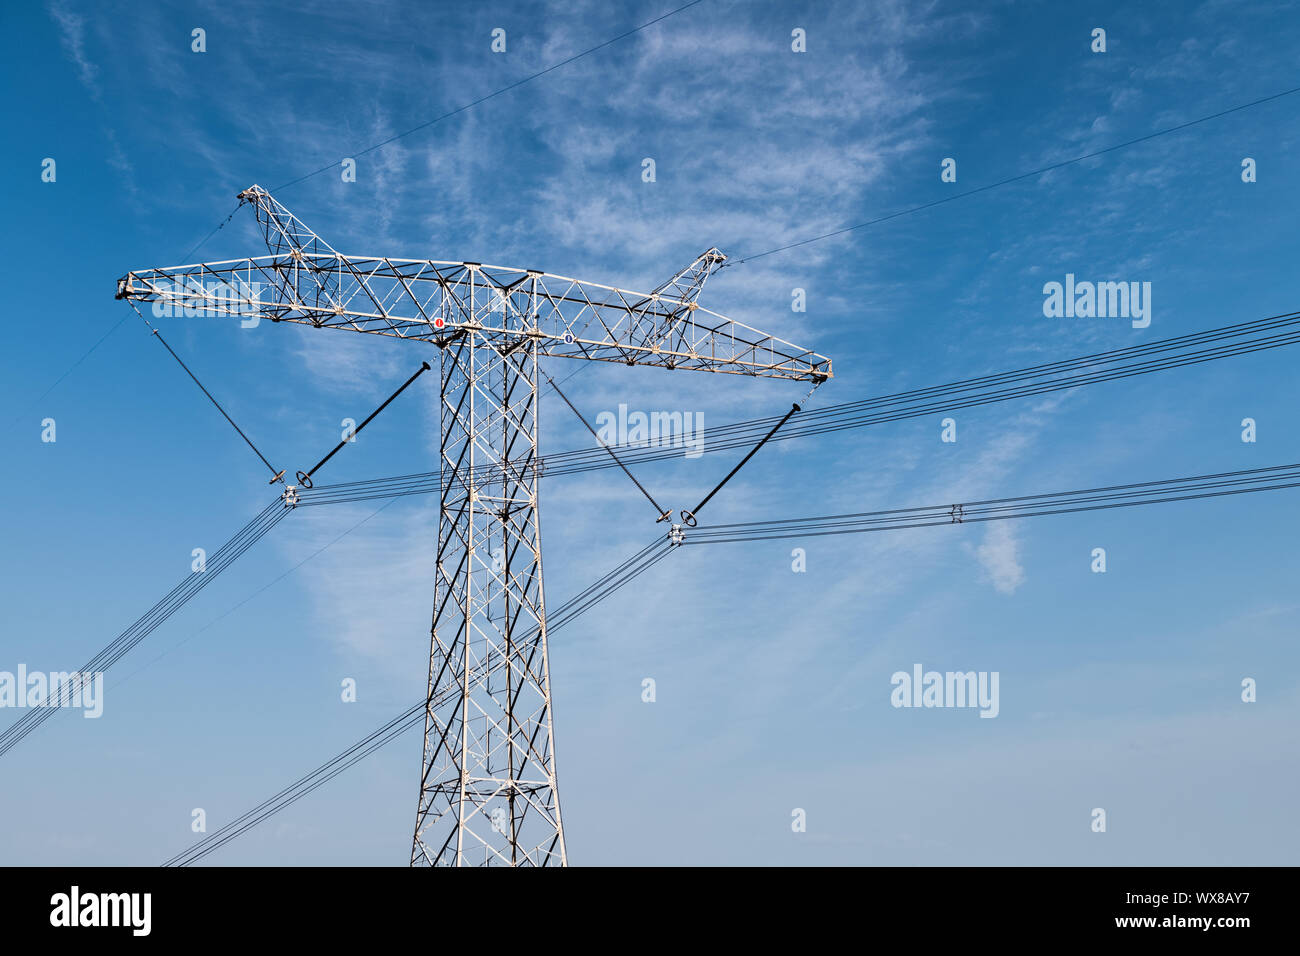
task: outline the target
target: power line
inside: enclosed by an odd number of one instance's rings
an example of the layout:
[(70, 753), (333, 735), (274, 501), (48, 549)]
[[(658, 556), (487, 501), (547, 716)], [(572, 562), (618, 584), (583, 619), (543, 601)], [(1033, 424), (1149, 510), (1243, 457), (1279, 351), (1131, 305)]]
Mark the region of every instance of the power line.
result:
[(689, 545), (847, 534), (1050, 515), (1164, 503), (1300, 487), (1300, 463), (1036, 495), (878, 511), (725, 524), (693, 529), (682, 543)]
[(1075, 157), (1044, 166), (991, 183), (859, 223), (748, 256), (733, 259), (718, 268), (725, 268), (744, 263), (899, 218), (1045, 174), (1049, 172), (1180, 131), (1300, 92), (1299, 86), (1245, 103)]
[(242, 201), (231, 210), (226, 218), (211, 230), (193, 247), (187, 252), (183, 258), (187, 264), (193, 255), (197, 253), (199, 249), (219, 231), (223, 229), (231, 220), (235, 214), (244, 203)]
[(400, 714), (338, 755), (297, 780), (270, 798), (160, 865), (166, 867), (190, 866), (313, 791), (365, 757), (418, 726), (426, 705), (422, 700), (418, 705)]
[[(1276, 348), (1300, 342), (1300, 311), (1053, 362), (808, 410), (771, 441), (790, 440), (1003, 402)], [(321, 486), (302, 495), (302, 505), (308, 506), (446, 491), (446, 485), (440, 472), (424, 472)], [(692, 445), (707, 453), (749, 445), (781, 420), (775, 416), (705, 428)], [(542, 455), (537, 469), (544, 478), (571, 475), (610, 467), (603, 446)], [(681, 448), (660, 443), (613, 445), (624, 462), (646, 462), (681, 456)], [(482, 475), (498, 466), (483, 466)]]
[[(94, 656), (78, 672), (74, 689), (79, 692), (96, 672), (103, 673), (150, 635), (218, 575), (240, 557), (294, 509), (293, 503), (282, 494), (234, 535), (205, 561), (204, 571), (191, 573), (149, 610)], [(126, 676), (114, 686), (125, 683), (175, 649), (209, 628), (300, 568), (358, 528), (371, 520), (396, 501), (395, 496), (373, 512), (218, 616), (183, 641)], [(0, 734), (0, 758), (52, 715), (57, 707), (31, 708)]]
[(364, 518), (352, 525), (321, 547), (257, 589), (181, 641), (164, 651), (148, 662), (125, 676), (111, 686), (116, 687), (127, 682), (166, 656), (217, 624), (296, 571), (366, 523), (372, 520), (399, 499), (391, 498)]
[[(96, 673), (103, 673), (142, 641), (255, 544), (290, 511), (281, 498), (277, 498), (207, 559), (201, 571), (192, 572), (138, 619), (92, 657), (78, 670), (70, 688), (73, 693), (79, 693)], [(55, 706), (42, 706), (29, 709), (0, 734), (0, 757), (4, 756), (18, 743), (62, 708)]]
[[(191, 573), (140, 618), (102, 649), (77, 672), (71, 691), (79, 693), (96, 672), (103, 673), (148, 636), (292, 511), (297, 503), (297, 497), (287, 491), (276, 499), (206, 560), (202, 571)], [(0, 758), (47, 719), (59, 708), (43, 707), (29, 710), (0, 734)], [(393, 498), (369, 516), (351, 527), (327, 544), (259, 589), (190, 637), (194, 637), (296, 570), (393, 503)], [(219, 404), (145, 318), (139, 316), (250, 446), (257, 450)], [(358, 432), (429, 367), (424, 362), (421, 369), (414, 374), (358, 428)], [(165, 653), (128, 675), (119, 684), (130, 679), (169, 652)], [(319, 469), (339, 448), (335, 448), (312, 471)]]
[[(404, 734), (419, 727), (427, 709), (441, 705), (454, 696), (458, 689), (453, 686), (432, 701), (421, 699), (337, 755), (298, 779), (269, 798), (164, 862), (163, 866), (190, 866), (273, 816)], [(548, 632), (552, 632), (571, 622), (664, 558), (672, 549), (663, 538), (657, 538), (556, 609), (547, 624)]]
[[(115, 324), (88, 349), (35, 400), (28, 407), (34, 406), (45, 399), (52, 391), (74, 371), (111, 336), (121, 327), (129, 316), (125, 316)], [(20, 415), (13, 420), (12, 424), (16, 424), (24, 417)]]
[[(124, 324), (128, 316), (124, 316), (115, 325), (98, 340), (36, 399), (33, 405), (41, 401), (77, 368), (105, 341)], [(193, 254), (213, 235), (227, 224), (234, 215), (233, 210), (227, 218), (212, 230), (206, 237), (185, 256), (186, 260)]]
[[(366, 155), (416, 132), (421, 131), (529, 83), (537, 79), (631, 36), (703, 2), (703, 0), (692, 0), (686, 4), (554, 64), (431, 119), (353, 153), (352, 158)], [(338, 167), (339, 160), (330, 163), (275, 187), (271, 192), (278, 192)], [(230, 221), (233, 212), (221, 223), (215, 227), (186, 255), (187, 260)]]
[[(642, 24), (619, 35), (580, 52), (488, 94), (354, 153), (354, 157), (365, 155), (412, 134), (427, 128), (522, 86), (635, 34), (697, 5), (704, 0), (692, 0), (686, 4)], [(336, 161), (276, 187), (272, 192), (277, 192), (302, 182), (324, 172), (337, 168), (338, 162)]]
[[(723, 524), (692, 529), (684, 541), (687, 546), (925, 527), (1144, 505), (1300, 487), (1300, 463), (1045, 494), (847, 514)], [(446, 702), (457, 690), (453, 687), (433, 701), (419, 701), (351, 746), (225, 826), (168, 860), (163, 866), (189, 866), (273, 816), (418, 725), (426, 709)], [(650, 544), (556, 610), (551, 629), (562, 627), (667, 556), (675, 548), (661, 539)]]

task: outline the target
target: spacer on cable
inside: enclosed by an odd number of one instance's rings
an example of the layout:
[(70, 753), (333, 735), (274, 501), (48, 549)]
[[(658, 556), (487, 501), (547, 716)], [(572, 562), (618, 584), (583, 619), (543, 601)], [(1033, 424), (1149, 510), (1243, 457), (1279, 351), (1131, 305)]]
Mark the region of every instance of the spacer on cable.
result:
[(310, 475), (298, 470), (296, 477), (300, 485), (305, 489), (310, 489), (313, 487)]
[(694, 514), (688, 511), (683, 510), (680, 514), (683, 523), (688, 527), (696, 527), (697, 523), (697, 520)]

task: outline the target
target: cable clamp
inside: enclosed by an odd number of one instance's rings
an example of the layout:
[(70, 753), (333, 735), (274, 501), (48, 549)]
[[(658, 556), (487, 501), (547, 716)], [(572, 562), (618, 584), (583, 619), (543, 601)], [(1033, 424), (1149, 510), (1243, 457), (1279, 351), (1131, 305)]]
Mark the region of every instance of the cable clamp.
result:
[(286, 507), (295, 508), (299, 502), (298, 490), (296, 486), (287, 486), (281, 497), (285, 501)]
[(678, 546), (684, 544), (684, 532), (682, 526), (678, 524), (673, 524), (670, 528), (668, 535), (669, 544), (673, 546)]

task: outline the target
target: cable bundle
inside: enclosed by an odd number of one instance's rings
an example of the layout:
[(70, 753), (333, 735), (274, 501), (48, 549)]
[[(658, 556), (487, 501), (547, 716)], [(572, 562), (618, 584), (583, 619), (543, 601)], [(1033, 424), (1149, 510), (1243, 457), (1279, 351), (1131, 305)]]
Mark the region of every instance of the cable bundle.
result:
[[(275, 795), (166, 861), (162, 866), (189, 866), (297, 801), (374, 752), (421, 725), (427, 706), (435, 708), (454, 698), (458, 688), (452, 687), (428, 703), (422, 699), (337, 755), (283, 789)], [(550, 613), (547, 628), (548, 634), (569, 623), (663, 559), (673, 548), (661, 537), (645, 547)], [(535, 634), (535, 628), (527, 636)]]
[[(781, 441), (947, 412), (1042, 394), (1265, 350), (1300, 342), (1300, 311), (1062, 361), (805, 411), (771, 440)], [(322, 486), (301, 494), (303, 506), (444, 492), (444, 481), (436, 471)], [(780, 415), (705, 428), (698, 438), (702, 451), (711, 452), (753, 445), (780, 420)], [(541, 477), (567, 475), (619, 466), (602, 446), (547, 454), (534, 467)], [(681, 457), (680, 447), (622, 445), (612, 446), (623, 462), (632, 463)], [(481, 480), (500, 473), (500, 466), (484, 465), (474, 469)]]
[(1029, 517), (1134, 506), (1300, 487), (1300, 463), (1239, 471), (1030, 496), (848, 514), (715, 525), (693, 529), (686, 534), (683, 544), (702, 544), (844, 534)]
[[(104, 672), (148, 636), (283, 519), (290, 511), (278, 497), (206, 560), (205, 571), (191, 573), (143, 615), (101, 650), (77, 671), (77, 691), (97, 672)], [(44, 706), (29, 710), (0, 734), (0, 756), (7, 754), (15, 745), (61, 708), (53, 706)]]

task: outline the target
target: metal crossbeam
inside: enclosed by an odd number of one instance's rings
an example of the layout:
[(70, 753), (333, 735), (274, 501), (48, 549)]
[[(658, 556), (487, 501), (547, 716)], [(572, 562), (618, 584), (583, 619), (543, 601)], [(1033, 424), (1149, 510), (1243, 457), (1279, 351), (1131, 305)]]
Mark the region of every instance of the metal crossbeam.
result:
[(536, 342), (540, 355), (821, 382), (832, 375), (829, 359), (703, 308), (694, 299), (721, 253), (711, 250), (655, 293), (640, 293), (537, 271), (475, 263), (344, 255), (335, 251), (257, 186), (240, 195), (255, 206), (272, 255), (131, 272), (120, 280), (116, 296), (225, 315), (256, 315), (280, 321), (442, 343), (452, 334), (473, 331), (500, 348)]

